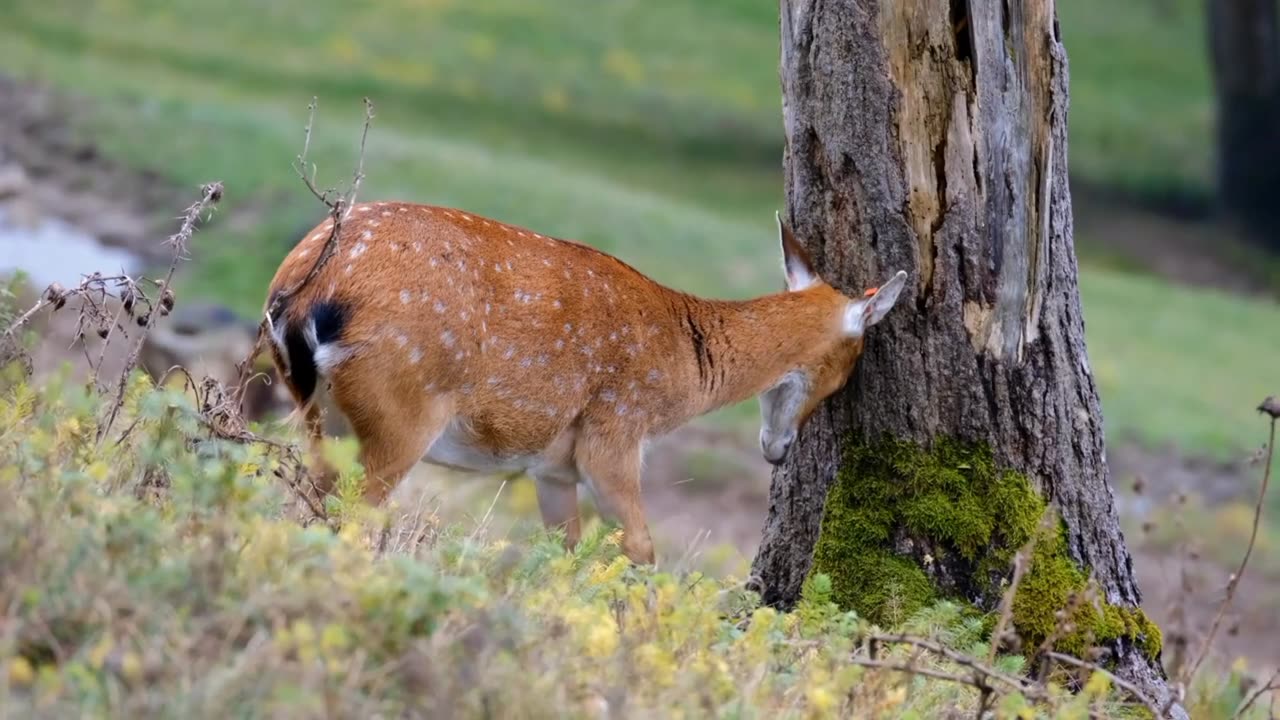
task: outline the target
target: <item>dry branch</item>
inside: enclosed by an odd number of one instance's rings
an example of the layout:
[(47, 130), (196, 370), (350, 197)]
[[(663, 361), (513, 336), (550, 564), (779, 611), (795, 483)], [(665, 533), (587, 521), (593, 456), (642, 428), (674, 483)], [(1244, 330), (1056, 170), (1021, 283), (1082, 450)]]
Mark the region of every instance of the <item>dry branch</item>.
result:
[(1181, 680), (1189, 687), (1195, 675), (1206, 658), (1226, 613), (1233, 601), (1241, 579), (1247, 567), (1255, 546), (1270, 479), (1275, 446), (1276, 426), (1277, 417), (1280, 413), (1271, 411), (1271, 406), (1276, 404), (1273, 397), (1268, 397), (1258, 408), (1259, 412), (1270, 415), (1270, 434), (1265, 459), (1263, 478), (1256, 501), (1250, 538), (1237, 571), (1230, 576), (1227, 583), (1225, 595), (1216, 613), (1209, 630), (1185, 677)]
[(318, 257), (301, 281), (284, 289), (272, 297), (260, 322), (255, 343), (248, 356), (239, 364), (238, 397), (243, 398), (250, 370), (262, 350), (271, 328), (272, 320), (291, 298), (310, 284), (336, 252), (343, 224), (354, 205), (360, 187), (365, 177), (363, 168), (369, 129), (375, 116), (373, 103), (367, 97), (363, 99), (365, 111), (357, 162), (349, 188), (334, 200), (329, 196), (337, 190), (329, 189), (321, 192), (315, 183), (316, 167), (308, 159), (317, 105), (315, 97), (310, 104), (308, 121), (304, 129), (304, 148), (295, 160), (294, 169), (308, 190), (327, 207), (332, 224), (328, 237)]
[(1274, 692), (1280, 689), (1280, 670), (1276, 670), (1269, 680), (1256, 689), (1248, 696), (1244, 700), (1232, 716), (1233, 720), (1237, 718), (1241, 718), (1261, 697), (1269, 692)]
[(1126, 691), (1136, 700), (1153, 713), (1154, 717), (1167, 717), (1167, 712), (1162, 710), (1135, 685), (1126, 681), (1095, 663), (1083, 660), (1070, 655), (1056, 652), (1048, 652), (1047, 657), (1061, 663), (1092, 672), (1102, 673), (1116, 686)]
[[(317, 102), (314, 97), (308, 107), (309, 113), (304, 132), (303, 147), (294, 164), (294, 169), (306, 188), (327, 208), (331, 223), (330, 231), (321, 252), (304, 277), (297, 283), (278, 292), (270, 299), (259, 325), (254, 344), (249, 353), (238, 365), (238, 378), (233, 395), (238, 416), (242, 415), (247, 385), (252, 376), (251, 370), (270, 334), (273, 319), (291, 298), (308, 286), (336, 253), (343, 225), (355, 204), (358, 192), (365, 178), (364, 161), (369, 130), (375, 116), (373, 103), (366, 96), (364, 102), (364, 116), (357, 163), (347, 190), (334, 198), (330, 196), (338, 191), (331, 189), (321, 191), (316, 184), (317, 167), (308, 159), (315, 120)], [(314, 493), (306, 491), (299, 477), (289, 477), (278, 473), (303, 500), (316, 517), (324, 518), (328, 515)], [(300, 477), (305, 465), (298, 460), (296, 454), (291, 457)], [(242, 428), (241, 435), (253, 435)]]
[[(224, 186), (219, 182), (211, 182), (202, 187), (200, 199), (186, 209), (180, 229), (166, 240), (172, 251), (172, 258), (164, 279), (158, 285), (161, 294), (158, 307), (172, 309), (174, 301), (171, 286), (172, 280), (178, 266), (186, 257), (186, 251), (197, 222), (203, 213), (221, 200)], [(99, 427), (97, 437), (99, 444), (108, 435), (124, 403), (129, 376), (136, 367), (143, 344), (160, 315), (168, 313), (166, 309), (163, 313), (149, 312), (140, 319), (142, 330), (134, 341), (120, 374), (111, 408), (105, 422)]]

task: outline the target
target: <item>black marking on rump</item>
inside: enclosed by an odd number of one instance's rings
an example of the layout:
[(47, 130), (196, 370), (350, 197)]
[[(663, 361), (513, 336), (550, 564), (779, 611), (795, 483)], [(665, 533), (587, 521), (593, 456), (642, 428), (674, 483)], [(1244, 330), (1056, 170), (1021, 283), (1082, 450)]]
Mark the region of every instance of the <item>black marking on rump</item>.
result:
[[(318, 371), (314, 357), (316, 346), (337, 342), (348, 320), (348, 312), (345, 305), (329, 299), (313, 305), (306, 321), (289, 323), (284, 334), (285, 348), (288, 358), (288, 371), (289, 379), (302, 403), (309, 401), (315, 391), (318, 381)], [(315, 325), (314, 347), (305, 330), (308, 319)]]

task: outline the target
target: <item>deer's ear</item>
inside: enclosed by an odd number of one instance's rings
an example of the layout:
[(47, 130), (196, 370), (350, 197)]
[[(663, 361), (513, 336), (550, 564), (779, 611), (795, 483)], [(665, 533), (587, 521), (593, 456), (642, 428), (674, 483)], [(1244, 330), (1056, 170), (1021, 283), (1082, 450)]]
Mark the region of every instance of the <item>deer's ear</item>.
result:
[(778, 225), (786, 282), (786, 286), (789, 291), (800, 291), (817, 283), (819, 279), (813, 268), (809, 255), (795, 237), (792, 231), (781, 218), (780, 213), (775, 213)]
[(907, 276), (906, 271), (898, 271), (891, 279), (862, 299), (851, 301), (846, 309), (844, 323), (844, 333), (850, 337), (860, 337), (868, 327), (881, 321), (892, 308), (905, 284)]

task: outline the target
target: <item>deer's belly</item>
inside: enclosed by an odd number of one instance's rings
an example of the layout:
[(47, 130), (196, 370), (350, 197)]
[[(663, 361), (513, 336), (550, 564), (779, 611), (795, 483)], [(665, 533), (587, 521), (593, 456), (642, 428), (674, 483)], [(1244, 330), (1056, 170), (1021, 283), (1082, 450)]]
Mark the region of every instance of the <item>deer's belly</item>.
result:
[(478, 442), (472, 434), (456, 422), (450, 424), (437, 440), (428, 448), (423, 460), (430, 463), (451, 468), (479, 472), (538, 472), (558, 463), (550, 461), (548, 452), (508, 452), (496, 451)]

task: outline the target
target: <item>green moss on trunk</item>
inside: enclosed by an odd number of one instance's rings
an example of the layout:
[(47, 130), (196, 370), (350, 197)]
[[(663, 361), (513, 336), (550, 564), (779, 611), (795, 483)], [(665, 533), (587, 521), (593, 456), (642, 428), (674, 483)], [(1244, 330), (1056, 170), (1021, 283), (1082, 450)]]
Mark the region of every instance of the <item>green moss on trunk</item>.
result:
[[(941, 438), (929, 450), (907, 441), (888, 440), (874, 445), (851, 440), (843, 466), (829, 495), (811, 572), (831, 576), (834, 601), (878, 623), (893, 624), (939, 599), (963, 600), (988, 613), (996, 609), (1016, 551), (1039, 532), (1031, 563), (1014, 600), (1012, 623), (1028, 647), (1035, 648), (1057, 627), (1056, 612), (1066, 607), (1072, 595), (1087, 589), (1087, 575), (1068, 555), (1061, 527), (1041, 528), (1046, 503), (1025, 476), (997, 465), (989, 448)], [(1103, 644), (1123, 639), (1140, 647), (1152, 660), (1160, 657), (1161, 633), (1140, 609), (1103, 604), (1083, 604), (1073, 616), (1075, 630), (1054, 644), (1059, 651), (1082, 655), (1090, 643)]]

